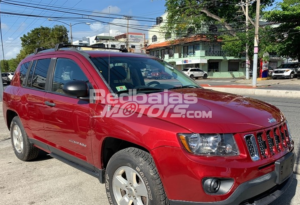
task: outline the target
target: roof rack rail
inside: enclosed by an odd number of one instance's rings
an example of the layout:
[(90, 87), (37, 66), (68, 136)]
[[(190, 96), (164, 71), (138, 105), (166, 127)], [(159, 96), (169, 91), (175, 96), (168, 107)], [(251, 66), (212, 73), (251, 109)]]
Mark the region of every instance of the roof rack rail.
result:
[(108, 48), (104, 46), (106, 45), (94, 45), (90, 46), (78, 45), (65, 44), (59, 43), (60, 44), (56, 44), (55, 49), (55, 51), (59, 50), (61, 48), (65, 48), (69, 47), (78, 48), (84, 47), (91, 48), (97, 48), (111, 50), (115, 50), (123, 52), (125, 52), (125, 53), (129, 51), (125, 48), (119, 48), (121, 49), (115, 48)]
[(45, 50), (45, 48), (41, 47), (37, 48), (36, 48), (34, 52), (34, 54), (36, 54), (41, 51)]

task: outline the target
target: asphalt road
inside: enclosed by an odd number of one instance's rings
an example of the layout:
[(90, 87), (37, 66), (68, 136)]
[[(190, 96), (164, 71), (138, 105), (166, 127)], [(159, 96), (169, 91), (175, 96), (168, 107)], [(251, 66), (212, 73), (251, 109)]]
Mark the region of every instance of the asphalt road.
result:
[[(22, 162), (16, 158), (12, 150), (8, 133), (3, 120), (2, 112), (0, 111), (0, 190), (0, 204), (11, 205), (31, 205), (35, 204), (50, 205), (70, 205), (91, 205), (95, 204), (104, 205), (108, 205), (104, 185), (101, 185), (98, 180), (61, 162), (46, 155), (41, 156), (37, 161), (29, 162)], [(300, 164), (299, 144), (300, 142), (299, 138), (300, 128), (299, 124), (300, 108), (299, 100), (284, 98), (274, 98), (254, 97), (266, 101), (279, 107), (288, 119), (293, 133), (293, 137), (295, 141), (295, 150), (297, 154), (297, 163)], [(289, 190), (281, 197), (270, 205), (300, 205), (300, 187), (299, 185), (300, 175), (295, 175), (295, 178)], [(299, 174), (300, 170), (295, 169)]]

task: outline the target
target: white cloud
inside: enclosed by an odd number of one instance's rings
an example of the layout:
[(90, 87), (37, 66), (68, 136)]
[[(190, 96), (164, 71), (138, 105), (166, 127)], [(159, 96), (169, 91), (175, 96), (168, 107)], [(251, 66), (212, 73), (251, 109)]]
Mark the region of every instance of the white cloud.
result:
[[(127, 32), (127, 19), (114, 19), (106, 18), (105, 22), (106, 21), (110, 23), (95, 22), (90, 25), (90, 27), (91, 31), (83, 31), (73, 32), (74, 41), (75, 40), (80, 40), (84, 37), (91, 36), (100, 35), (107, 35), (114, 36), (122, 34)], [(116, 14), (121, 12), (120, 8), (116, 6), (109, 6), (100, 11), (96, 10), (92, 13), (92, 15), (101, 16), (110, 16), (107, 14)], [(134, 20), (130, 20), (129, 23), (129, 32), (140, 32), (138, 33), (145, 32), (145, 31), (138, 30), (137, 28), (140, 24), (138, 21)]]
[(1, 28), (6, 30), (6, 29), (10, 28), (4, 23), (1, 23)]
[[(4, 42), (4, 49), (5, 59), (8, 60), (12, 58), (15, 58), (19, 53), (21, 49), (21, 42), (20, 38), (16, 39), (14, 39), (10, 37), (8, 37)], [(0, 60), (2, 60), (3, 59), (2, 50), (1, 48), (0, 50)]]
[(101, 12), (106, 13), (115, 14), (120, 13), (121, 9), (119, 7), (115, 6), (110, 6), (106, 8), (101, 11)]
[(21, 48), (20, 46), (16, 46), (14, 47), (7, 47), (7, 49), (5, 51), (5, 59), (10, 60), (8, 59), (15, 58), (17, 55), (17, 53), (18, 55), (21, 49)]
[(91, 30), (93, 31), (97, 31), (97, 32), (101, 30), (102, 28), (103, 30), (103, 26), (104, 27), (102, 23), (98, 22), (94, 23), (93, 22), (90, 26)]

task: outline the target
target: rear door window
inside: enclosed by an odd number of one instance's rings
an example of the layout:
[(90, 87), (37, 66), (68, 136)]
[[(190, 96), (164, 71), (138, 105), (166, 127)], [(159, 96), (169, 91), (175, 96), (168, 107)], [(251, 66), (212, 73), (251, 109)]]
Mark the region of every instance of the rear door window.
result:
[[(43, 59), (37, 60), (35, 67), (33, 72), (33, 74), (27, 85), (29, 86), (27, 87), (31, 87), (36, 89), (45, 90), (46, 82), (47, 75), (49, 67), (51, 60), (50, 58), (46, 58), (48, 59)], [(32, 73), (31, 71), (30, 72)], [(30, 75), (29, 76), (30, 78)]]

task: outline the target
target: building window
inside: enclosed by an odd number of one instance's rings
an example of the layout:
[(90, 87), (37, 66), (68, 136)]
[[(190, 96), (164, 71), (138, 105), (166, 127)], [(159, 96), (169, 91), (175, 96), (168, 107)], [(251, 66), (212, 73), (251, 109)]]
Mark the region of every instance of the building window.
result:
[(157, 42), (157, 36), (155, 35), (153, 36), (152, 37), (152, 42)]
[(228, 71), (239, 71), (239, 62), (228, 62)]
[(155, 57), (160, 58), (160, 53), (158, 49), (155, 53)]
[(185, 46), (183, 48), (183, 57), (187, 57), (188, 53), (188, 48), (189, 47)]
[(116, 48), (116, 45), (112, 44), (111, 47), (112, 48)]
[(165, 49), (162, 49), (161, 52), (161, 58), (164, 59), (165, 57)]
[(209, 62), (208, 65), (208, 72), (219, 72), (219, 62)]
[(188, 55), (194, 55), (194, 49), (193, 45), (189, 45), (188, 48)]
[(195, 45), (194, 46), (194, 51), (199, 51), (200, 50), (200, 46), (201, 45), (197, 44)]
[(172, 48), (168, 48), (167, 52), (169, 55), (169, 57), (173, 57), (174, 56), (174, 52)]

